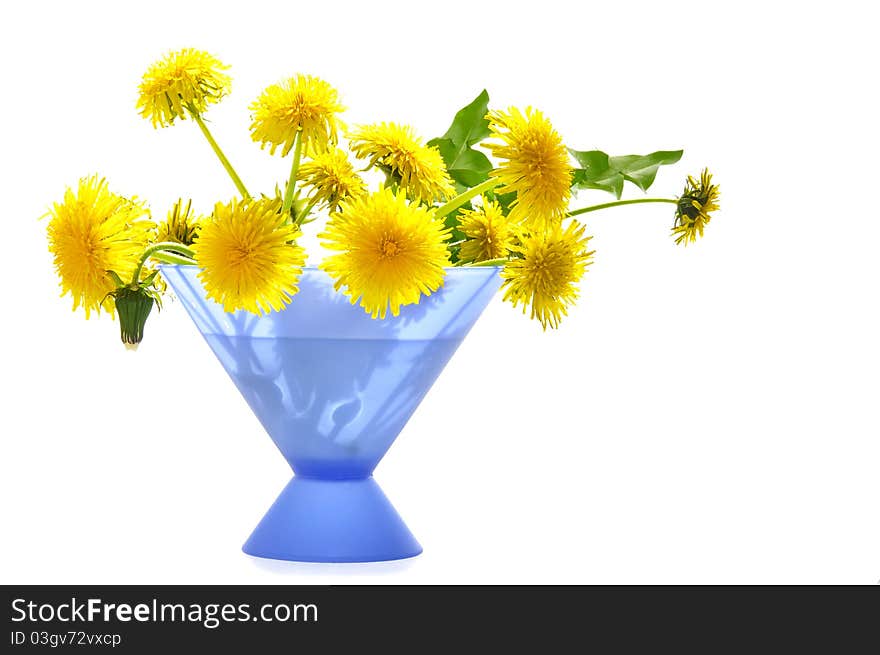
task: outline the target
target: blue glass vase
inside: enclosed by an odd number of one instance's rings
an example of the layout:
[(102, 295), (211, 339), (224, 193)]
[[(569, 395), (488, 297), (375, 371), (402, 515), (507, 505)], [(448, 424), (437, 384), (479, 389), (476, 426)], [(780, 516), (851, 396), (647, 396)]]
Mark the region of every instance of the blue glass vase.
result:
[(448, 268), (444, 287), (416, 305), (403, 307), (399, 316), (375, 320), (333, 288), (331, 277), (316, 268), (304, 268), (298, 293), (284, 310), (259, 317), (246, 312), (225, 313), (220, 305), (206, 298), (195, 267), (162, 265), (162, 273), (235, 384), (295, 473), (242, 548), (249, 555), (284, 560), (319, 562), (360, 562), (399, 559), (418, 555), (422, 549), (372, 477), (373, 471), (501, 284), (498, 267)]

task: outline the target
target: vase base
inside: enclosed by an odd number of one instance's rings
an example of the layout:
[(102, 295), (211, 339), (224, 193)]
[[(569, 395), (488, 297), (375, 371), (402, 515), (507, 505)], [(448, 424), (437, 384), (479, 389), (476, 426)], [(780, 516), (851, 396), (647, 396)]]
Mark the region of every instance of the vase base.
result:
[(322, 480), (297, 476), (290, 481), (244, 545), (242, 550), (249, 555), (272, 559), (307, 562), (369, 562), (402, 559), (419, 555), (423, 550), (373, 478), (346, 480)]

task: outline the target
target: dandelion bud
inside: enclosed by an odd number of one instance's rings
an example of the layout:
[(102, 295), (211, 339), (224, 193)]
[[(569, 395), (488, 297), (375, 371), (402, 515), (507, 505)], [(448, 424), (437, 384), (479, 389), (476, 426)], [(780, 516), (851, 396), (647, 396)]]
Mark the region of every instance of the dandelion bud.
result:
[(135, 288), (126, 285), (113, 292), (116, 311), (118, 315), (122, 342), (130, 349), (136, 349), (143, 338), (145, 324), (156, 301), (152, 292), (139, 286)]

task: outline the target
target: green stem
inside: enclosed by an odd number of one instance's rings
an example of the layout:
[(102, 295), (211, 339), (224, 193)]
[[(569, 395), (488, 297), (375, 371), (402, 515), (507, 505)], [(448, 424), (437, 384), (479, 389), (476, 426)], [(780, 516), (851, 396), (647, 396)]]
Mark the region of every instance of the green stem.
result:
[(294, 197), (294, 192), (298, 170), (300, 163), (302, 148), (301, 132), (298, 131), (295, 137), (294, 148), (294, 153), (289, 180), (286, 188), (281, 211), (282, 215), (286, 215), (293, 203)]
[(166, 264), (189, 265), (196, 265), (195, 260), (168, 252), (158, 252), (151, 255), (152, 259)]
[(475, 263), (466, 265), (470, 267), (476, 267), (499, 266), (505, 264), (509, 261), (508, 258), (498, 258)]
[(435, 218), (442, 218), (456, 210), (470, 200), (483, 192), (491, 190), (501, 183), (493, 177), (489, 179), (453, 198), (436, 209), (434, 214)]
[(202, 132), (241, 195), (246, 199), (251, 197), (248, 191), (242, 181), (221, 149), (198, 112), (193, 107), (188, 106), (189, 111), (200, 128)]
[[(141, 256), (135, 269), (132, 278), (131, 285), (134, 286), (139, 282), (141, 272), (147, 260), (161, 251), (174, 251), (167, 256), (174, 257), (176, 254), (178, 261), (168, 263), (180, 263), (195, 264), (195, 254), (193, 250), (186, 246), (175, 242), (159, 242), (146, 248)], [(182, 261), (186, 259), (190, 261)]]
[(574, 216), (607, 208), (626, 205), (644, 203), (677, 203), (678, 199), (660, 198), (644, 198), (640, 199), (622, 200), (590, 206), (568, 212), (567, 216), (571, 217)]

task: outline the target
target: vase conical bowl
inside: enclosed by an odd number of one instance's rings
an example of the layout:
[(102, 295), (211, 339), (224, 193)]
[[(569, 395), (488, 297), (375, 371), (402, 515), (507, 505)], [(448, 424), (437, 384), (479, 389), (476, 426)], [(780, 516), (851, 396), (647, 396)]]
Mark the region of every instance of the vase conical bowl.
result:
[(297, 294), (284, 310), (259, 317), (245, 312), (225, 313), (220, 305), (206, 297), (195, 267), (162, 265), (162, 273), (230, 377), (295, 473), (242, 548), (250, 555), (284, 560), (322, 562), (351, 562), (401, 559), (419, 554), (422, 549), (372, 477), (375, 468), (502, 283), (496, 267), (448, 268), (444, 287), (416, 305), (403, 307), (399, 316), (375, 320), (333, 288), (331, 278), (317, 268), (304, 269)]

